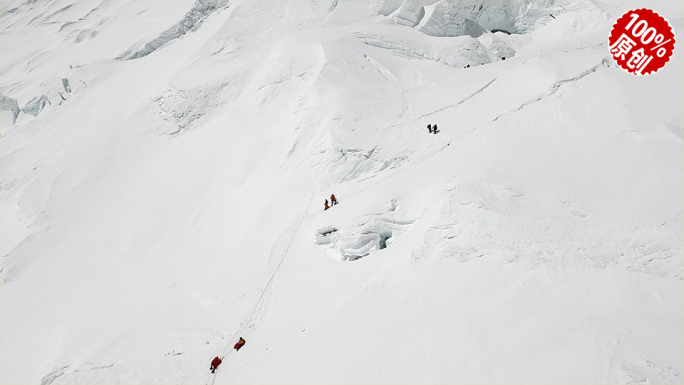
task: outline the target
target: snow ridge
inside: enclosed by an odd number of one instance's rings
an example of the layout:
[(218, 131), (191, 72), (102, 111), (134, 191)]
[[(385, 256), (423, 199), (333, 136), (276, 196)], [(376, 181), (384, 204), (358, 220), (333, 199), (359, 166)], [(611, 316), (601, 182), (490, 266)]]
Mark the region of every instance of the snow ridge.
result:
[(587, 76), (596, 72), (600, 69), (606, 67), (606, 60), (602, 60), (601, 63), (594, 66), (578, 75), (574, 77), (554, 82), (549, 88), (547, 92), (538, 96), (538, 97), (515, 108), (514, 109), (499, 115), (495, 117), (492, 121), (496, 121), (500, 118), (504, 117), (514, 112), (519, 111), (528, 106), (544, 99), (555, 94), (563, 84), (577, 81)]
[(196, 0), (194, 5), (184, 16), (181, 20), (172, 27), (161, 33), (158, 37), (146, 42), (142, 41), (134, 45), (127, 50), (118, 55), (115, 59), (120, 60), (131, 60), (147, 56), (172, 40), (177, 39), (189, 32), (195, 31), (202, 25), (203, 21), (213, 13), (226, 7), (228, 0)]

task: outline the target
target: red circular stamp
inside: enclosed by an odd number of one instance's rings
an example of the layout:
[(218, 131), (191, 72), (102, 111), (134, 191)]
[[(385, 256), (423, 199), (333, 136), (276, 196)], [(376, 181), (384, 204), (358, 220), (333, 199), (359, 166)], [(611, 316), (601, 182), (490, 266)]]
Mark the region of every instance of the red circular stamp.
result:
[(668, 62), (673, 53), (675, 44), (675, 38), (672, 28), (667, 20), (653, 10), (642, 8), (629, 11), (622, 15), (614, 24), (609, 38), (610, 52), (617, 64), (630, 73), (637, 75), (643, 75), (656, 72)]

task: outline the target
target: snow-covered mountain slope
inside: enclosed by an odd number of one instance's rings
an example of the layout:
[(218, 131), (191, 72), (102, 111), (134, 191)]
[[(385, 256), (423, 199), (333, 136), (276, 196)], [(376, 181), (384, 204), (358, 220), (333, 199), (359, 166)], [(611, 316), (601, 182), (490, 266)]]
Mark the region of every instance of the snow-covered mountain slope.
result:
[[(678, 46), (668, 66), (653, 75), (635, 77), (615, 66), (606, 43), (613, 21), (629, 8), (644, 6), (660, 11), (672, 24), (678, 41), (683, 41), (682, 2), (425, 2), (335, 1), (126, 2), (0, 1), (1, 201), (0, 383), (681, 383), (684, 374), (684, 284), (683, 55)], [(207, 369), (214, 356), (225, 357), (215, 377)], [(324, 212), (323, 203), (333, 192), (341, 203)], [(240, 335), (248, 342), (239, 352), (230, 350)], [(427, 124), (438, 124), (439, 134), (427, 133)]]

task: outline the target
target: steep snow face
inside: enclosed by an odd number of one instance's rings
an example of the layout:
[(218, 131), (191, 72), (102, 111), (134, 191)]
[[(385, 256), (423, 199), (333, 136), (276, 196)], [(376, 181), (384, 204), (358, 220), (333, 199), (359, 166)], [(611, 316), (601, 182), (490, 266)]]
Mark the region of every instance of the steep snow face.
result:
[(425, 9), (421, 2), (417, 1), (404, 1), (395, 13), (393, 13), (392, 18), (397, 24), (413, 27), (417, 25), (422, 20), (425, 15)]
[[(619, 12), (642, 3), (526, 2), (246, 1), (225, 2), (0, 2), (0, 90), (2, 94), (0, 209), (0, 383), (29, 383), (505, 383), (680, 383), (684, 375), (683, 316), (684, 173), (683, 54), (678, 48), (667, 66), (654, 75), (635, 77), (615, 67), (607, 48), (608, 31)], [(681, 2), (647, 3), (670, 19), (678, 40), (684, 39)], [(215, 376), (207, 369), (213, 356), (225, 357)], [(323, 203), (334, 193), (340, 203), (324, 211)], [(231, 348), (240, 335), (248, 342), (237, 354)]]
[(138, 43), (127, 50), (123, 53), (117, 56), (117, 59), (124, 60), (129, 60), (139, 58), (148, 55), (170, 41), (179, 38), (190, 31), (198, 29), (202, 23), (209, 15), (226, 6), (228, 2), (224, 0), (219, 1), (215, 0), (197, 0), (194, 5), (183, 17), (178, 23), (155, 38), (148, 42), (144, 41)]

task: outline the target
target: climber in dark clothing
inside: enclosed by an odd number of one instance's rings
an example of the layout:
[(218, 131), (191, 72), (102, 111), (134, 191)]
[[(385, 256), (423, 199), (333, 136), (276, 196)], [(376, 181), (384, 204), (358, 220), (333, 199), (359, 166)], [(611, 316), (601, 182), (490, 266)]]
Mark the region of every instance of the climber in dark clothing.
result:
[(433, 131), (431, 131), (435, 134), (439, 133), (438, 132), (438, 129), (436, 124), (434, 125), (433, 126)]
[(324, 205), (324, 210), (327, 210), (329, 207), (328, 201), (326, 198)]
[(427, 127), (430, 134), (431, 132), (432, 134), (432, 125), (430, 124), (429, 123)]

